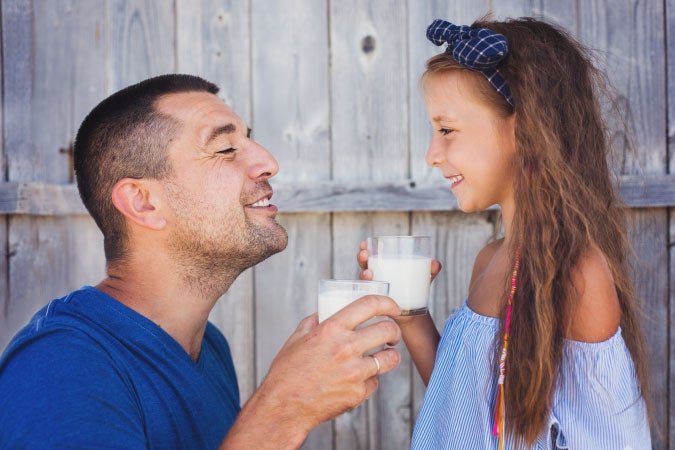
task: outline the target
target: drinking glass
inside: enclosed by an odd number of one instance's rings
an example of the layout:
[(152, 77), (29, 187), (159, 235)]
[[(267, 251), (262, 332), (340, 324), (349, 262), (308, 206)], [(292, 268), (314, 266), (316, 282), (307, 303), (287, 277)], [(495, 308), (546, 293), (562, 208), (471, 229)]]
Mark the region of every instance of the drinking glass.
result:
[(380, 236), (367, 238), (367, 249), (369, 254), (368, 267), (373, 273), (373, 280), (390, 282), (389, 295), (398, 304), (402, 311), (402, 315), (418, 315), (425, 314), (428, 309), (429, 293), (431, 277), (431, 238), (427, 236)]

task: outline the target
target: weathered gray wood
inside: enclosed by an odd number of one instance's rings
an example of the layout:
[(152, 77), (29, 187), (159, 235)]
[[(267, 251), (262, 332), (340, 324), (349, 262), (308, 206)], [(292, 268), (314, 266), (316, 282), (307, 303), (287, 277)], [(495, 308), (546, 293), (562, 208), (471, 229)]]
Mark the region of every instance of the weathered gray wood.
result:
[[(326, 214), (302, 214), (300, 215), (281, 215), (277, 218), (289, 233), (289, 245), (285, 251), (271, 257), (255, 268), (255, 315), (256, 319), (255, 334), (256, 365), (258, 382), (262, 381), (271, 363), (283, 344), (295, 329), (301, 319), (317, 311), (318, 279), (331, 277), (331, 264), (330, 247), (331, 237), (330, 216)], [(330, 449), (332, 444), (332, 427), (330, 422), (326, 422), (310, 433), (304, 447), (310, 449)]]
[[(406, 11), (404, 2), (390, 2), (385, 9), (376, 2), (363, 2), (356, 0), (347, 0), (339, 2), (331, 2), (331, 57), (332, 164), (333, 180), (337, 182), (390, 180), (405, 177), (408, 172), (408, 138), (407, 71), (402, 69), (407, 65)], [(335, 449), (390, 449), (408, 445), (410, 433), (410, 360), (406, 356), (396, 371), (381, 377), (378, 391), (368, 402), (355, 410), (338, 418), (335, 422)], [(355, 252), (361, 239), (368, 236), (359, 235), (359, 224), (367, 217), (355, 214), (335, 214), (333, 222), (333, 257), (335, 273), (344, 264), (355, 268)], [(391, 233), (393, 229), (408, 235), (408, 214), (389, 214), (374, 217), (371, 234)], [(348, 202), (356, 207), (361, 202)]]
[[(3, 24), (8, 26), (2, 47), (16, 49), (11, 54), (19, 60), (5, 66), (5, 97), (11, 118), (5, 129), (8, 180), (12, 182), (39, 181), (51, 183), (68, 183), (72, 181), (70, 156), (67, 151), (75, 130), (86, 110), (93, 105), (104, 90), (104, 46), (100, 36), (104, 16), (103, 3), (79, 1), (59, 2), (37, 1), (30, 3), (3, 3)], [(84, 284), (98, 282), (103, 272), (102, 248), (94, 237), (99, 235), (92, 221), (86, 218), (12, 216), (9, 221), (8, 245), (9, 255), (7, 274), (10, 286), (6, 312), (10, 325), (3, 330), (3, 345), (9, 336), (25, 323), (35, 310), (50, 300)]]
[[(279, 159), (280, 173), (273, 181), (316, 181), (329, 179), (330, 174), (328, 49), (328, 13), (326, 0), (308, 2), (297, 0), (266, 1), (251, 0), (251, 15), (252, 43), (252, 124), (255, 139), (270, 150)], [(289, 246), (284, 252), (269, 259), (255, 269), (256, 357), (257, 379), (261, 380), (281, 345), (296, 327), (300, 319), (316, 310), (317, 280), (330, 275), (330, 217), (326, 214), (299, 214), (278, 216), (289, 232)], [(328, 449), (332, 448), (332, 427), (330, 422), (326, 422), (310, 433), (304, 448)]]
[(632, 210), (628, 216), (631, 241), (637, 258), (634, 269), (636, 290), (644, 313), (642, 319), (643, 329), (647, 338), (647, 349), (651, 364), (651, 384), (650, 388), (654, 407), (654, 423), (652, 435), (653, 449), (668, 449), (668, 432), (669, 410), (667, 400), (669, 395), (668, 386), (669, 363), (668, 330), (669, 306), (668, 283), (670, 272), (668, 268), (668, 249), (667, 245), (668, 231), (667, 211), (664, 209), (646, 210)]
[[(664, 55), (665, 41), (663, 2), (605, 1), (579, 2), (579, 28), (581, 41), (598, 50), (598, 59), (617, 92), (617, 102), (623, 117), (608, 111), (612, 134), (614, 165), (617, 173), (652, 176), (666, 174), (666, 104)], [(644, 322), (651, 354), (652, 389), (657, 427), (663, 430), (668, 429), (668, 326), (667, 281), (669, 273), (666, 257), (666, 242), (668, 226), (667, 213), (662, 209), (629, 212), (632, 228), (633, 244), (637, 249), (644, 269), (636, 273), (636, 286), (644, 301), (645, 308), (653, 319)], [(653, 447), (659, 449), (668, 447), (663, 435), (653, 432)]]
[[(668, 443), (668, 448), (675, 448), (675, 420), (672, 419), (675, 400), (675, 364), (672, 362), (675, 361), (675, 330), (672, 324), (675, 323), (675, 226), (675, 207), (669, 210), (670, 221), (668, 245), (669, 253), (669, 269), (670, 273), (668, 286), (670, 294), (669, 303), (669, 309), (670, 313), (668, 317), (669, 329), (669, 333), (668, 340), (669, 344), (668, 373), (669, 377), (668, 390), (669, 405), (668, 412), (668, 428), (663, 431), (664, 435), (664, 442)], [(670, 75), (672, 80), (672, 71)]]
[[(669, 254), (669, 265), (670, 273), (668, 286), (670, 294), (669, 303), (669, 334), (668, 339), (669, 345), (668, 390), (669, 407), (668, 414), (668, 427), (664, 432), (664, 442), (668, 444), (668, 448), (675, 448), (675, 419), (672, 418), (675, 405), (675, 330), (673, 326), (675, 322), (675, 208), (670, 208), (668, 214), (670, 219), (668, 244)], [(668, 133), (667, 137), (669, 161), (668, 170), (671, 174), (675, 172), (675, 46), (670, 44), (675, 41), (675, 0), (665, 0), (665, 22), (666, 26), (665, 35), (667, 52), (666, 56), (667, 82), (668, 89), (667, 93), (668, 119), (667, 129)]]
[[(3, 180), (7, 180), (11, 159), (8, 149), (13, 147), (28, 154), (32, 151), (29, 141), (30, 117), (30, 104), (24, 98), (32, 92), (30, 79), (27, 75), (33, 71), (33, 54), (31, 50), (33, 39), (31, 27), (32, 17), (32, 5), (19, 1), (4, 1), (2, 5), (3, 85)], [(9, 243), (9, 218), (4, 218), (3, 223), (3, 247), (5, 259), (3, 263), (3, 293), (2, 308), (0, 312), (2, 319), (0, 330), (0, 347), (4, 348), (13, 334), (26, 322), (30, 315), (41, 303), (34, 301), (26, 305), (22, 302), (17, 302), (10, 298), (10, 265), (11, 249)], [(9, 65), (14, 69), (4, 72)], [(14, 164), (20, 164), (17, 160)]]
[[(411, 365), (410, 356), (402, 343), (397, 346), (401, 354), (401, 362), (398, 368), (381, 376), (378, 390), (366, 403), (351, 411), (344, 414), (335, 420), (335, 450), (408, 448), (411, 428), (410, 399)], [(370, 236), (410, 234), (408, 213), (335, 213), (333, 217), (333, 277), (340, 279), (358, 279), (359, 268), (356, 259), (360, 242)]]
[[(273, 182), (274, 192), (273, 201), (283, 213), (322, 212), (398, 211), (450, 211), (459, 209), (456, 200), (449, 190), (447, 180), (421, 181), (402, 179), (389, 181), (369, 182), (320, 182)], [(59, 185), (39, 183), (10, 183), (0, 183), (0, 214), (20, 214), (45, 216), (79, 215), (87, 213), (73, 184)], [(675, 175), (661, 175), (639, 176), (625, 175), (620, 178), (620, 192), (626, 206), (632, 208), (668, 207), (675, 205)]]
[(249, 11), (250, 7), (250, 0), (176, 0), (176, 55), (178, 72), (198, 75), (217, 84), (220, 88), (219, 96), (247, 123), (251, 122), (251, 88), (250, 43), (251, 27)]
[[(176, 59), (178, 72), (198, 75), (217, 84), (221, 89), (218, 95), (246, 122), (250, 122), (251, 89), (250, 68), (250, 29), (248, 1), (192, 0), (177, 0), (176, 5)], [(228, 291), (217, 303), (211, 313), (210, 319), (227, 336), (236, 369), (242, 404), (248, 399), (256, 387), (255, 364), (253, 285), (253, 269), (240, 275)]]
[(112, 92), (152, 76), (174, 72), (176, 67), (174, 43), (176, 39), (175, 32), (175, 14), (173, 2), (164, 1), (141, 0), (108, 0), (108, 15), (110, 23), (110, 38), (109, 85)]
[[(148, 76), (175, 71), (199, 74), (221, 85), (223, 98), (252, 126), (255, 138), (277, 156), (282, 171), (272, 180), (281, 220), (291, 235), (288, 250), (241, 275), (210, 316), (230, 337), (244, 402), (266, 372), (271, 360), (301, 318), (316, 310), (316, 279), (323, 277), (355, 277), (357, 242), (368, 234), (397, 233), (432, 234), (444, 270), (432, 287), (432, 311), (438, 328), (464, 297), (474, 255), (493, 233), (495, 211), (466, 215), (461, 212), (440, 173), (427, 167), (423, 158), (432, 133), (417, 82), (425, 60), (441, 50), (425, 39), (426, 26), (437, 17), (466, 25), (492, 8), (495, 18), (539, 14), (566, 27), (594, 49), (620, 95), (619, 102), (628, 112), (625, 124), (612, 117), (615, 169), (621, 176), (620, 192), (627, 206), (632, 240), (639, 258), (635, 283), (645, 305), (657, 410), (655, 416), (664, 434), (655, 438), (655, 448), (675, 447), (675, 423), (669, 419), (675, 399), (675, 332), (668, 326), (675, 318), (675, 210), (675, 180), (673, 68), (675, 47), (667, 44), (675, 12), (675, 2), (544, 0), (411, 1), (380, 4), (350, 0), (307, 2), (296, 0), (180, 0), (161, 2), (149, 0), (2, 0), (2, 141), (0, 197), (0, 211), (11, 229), (6, 236), (0, 220), (0, 240), (8, 245), (6, 252), (0, 245), (0, 349), (41, 303), (84, 284), (97, 282), (104, 270), (100, 234), (86, 214), (73, 185), (67, 148), (84, 114), (108, 93)], [(424, 389), (403, 348), (404, 361), (399, 369), (382, 377), (379, 391), (367, 404), (312, 433), (304, 448), (407, 448), (409, 431), (393, 424), (414, 423)]]
[(257, 386), (257, 381), (255, 377), (255, 355), (256, 351), (254, 330), (255, 332), (253, 293), (253, 268), (241, 274), (235, 281), (226, 294), (220, 298), (209, 316), (209, 320), (221, 330), (228, 340), (236, 370), (240, 394), (240, 398), (242, 405), (251, 395)]
[[(10, 327), (8, 320), (7, 310), (9, 303), (8, 262), (8, 217), (4, 215), (0, 215), (0, 327), (6, 329)], [(0, 108), (0, 181), (6, 182), (6, 161), (4, 139), (4, 129), (5, 113), (4, 108)], [(4, 76), (3, 71), (7, 54), (3, 48), (0, 52), (0, 86), (3, 85)], [(0, 348), (4, 348), (5, 338), (0, 335)], [(3, 98), (2, 89), (0, 89), (0, 105), (4, 105)], [(0, 5), (0, 24), (2, 24), (2, 5)], [(5, 37), (1, 36), (4, 42)], [(4, 32), (4, 27), (0, 28)]]

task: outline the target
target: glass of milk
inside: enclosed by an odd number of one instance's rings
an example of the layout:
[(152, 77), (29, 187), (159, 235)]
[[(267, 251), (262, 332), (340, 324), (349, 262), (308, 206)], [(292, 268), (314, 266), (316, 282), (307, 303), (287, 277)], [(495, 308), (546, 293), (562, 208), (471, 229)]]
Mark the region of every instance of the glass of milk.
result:
[(387, 296), (389, 291), (389, 283), (381, 281), (357, 280), (319, 279), (318, 298), (318, 314), (319, 322), (323, 321), (355, 300), (366, 295), (382, 295)]
[(390, 285), (389, 296), (396, 301), (402, 311), (402, 315), (418, 315), (425, 314), (428, 309), (428, 303), (431, 275), (431, 238), (427, 236), (380, 236), (367, 238), (368, 267), (373, 273), (373, 280), (388, 281)]

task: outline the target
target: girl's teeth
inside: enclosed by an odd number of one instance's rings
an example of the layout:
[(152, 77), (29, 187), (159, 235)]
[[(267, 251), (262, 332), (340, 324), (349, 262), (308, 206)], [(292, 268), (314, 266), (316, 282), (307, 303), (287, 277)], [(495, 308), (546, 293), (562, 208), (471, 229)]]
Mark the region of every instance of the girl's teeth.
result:
[(458, 175), (450, 178), (451, 183), (454, 184), (464, 179), (462, 175)]
[(253, 207), (264, 207), (269, 206), (269, 199), (263, 199), (256, 202), (251, 205)]

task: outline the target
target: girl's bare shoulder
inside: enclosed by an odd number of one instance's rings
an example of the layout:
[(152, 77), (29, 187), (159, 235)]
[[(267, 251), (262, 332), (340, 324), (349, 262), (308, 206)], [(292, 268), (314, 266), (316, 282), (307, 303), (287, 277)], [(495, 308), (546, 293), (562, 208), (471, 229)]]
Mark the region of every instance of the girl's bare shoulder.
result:
[(494, 257), (497, 251), (500, 249), (504, 242), (503, 238), (495, 240), (489, 243), (480, 250), (475, 259), (473, 267), (473, 272), (474, 274), (482, 272)]
[(575, 304), (569, 338), (577, 341), (590, 342), (602, 342), (615, 334), (620, 322), (621, 311), (613, 277), (608, 263), (602, 251), (592, 246), (582, 254), (572, 272), (573, 296), (572, 300)]

